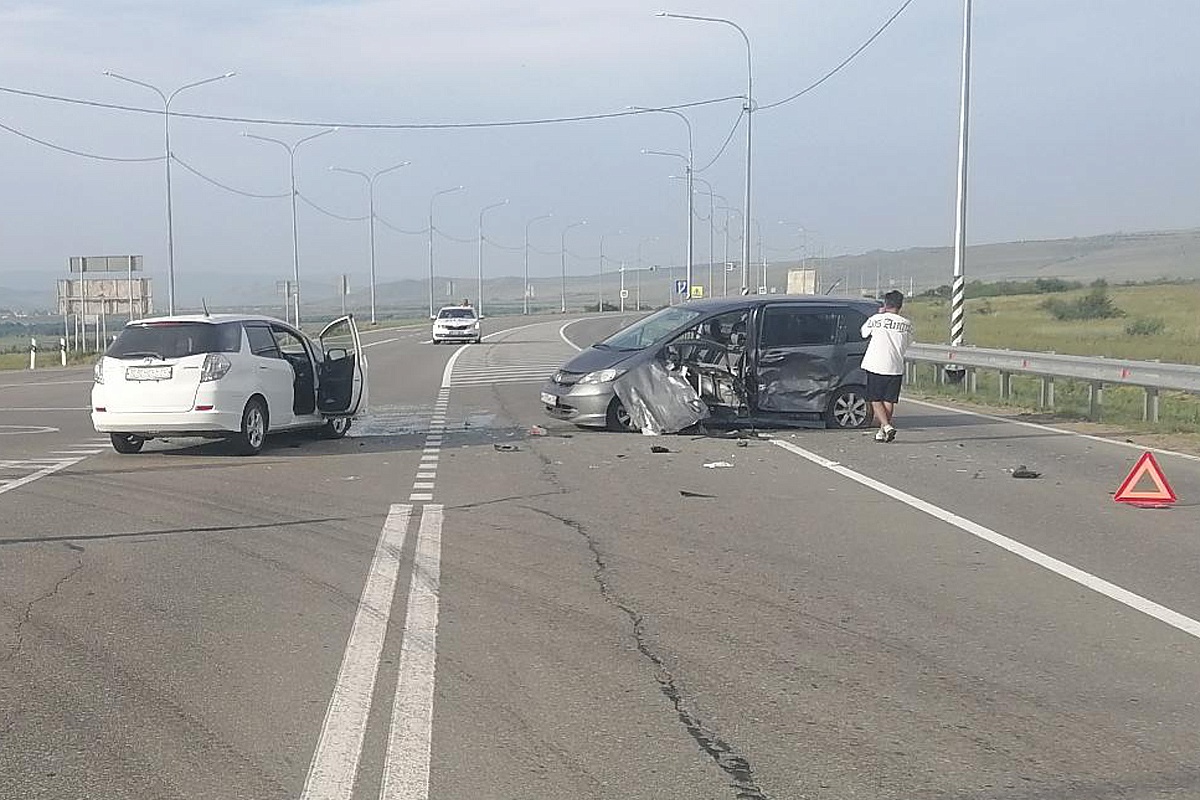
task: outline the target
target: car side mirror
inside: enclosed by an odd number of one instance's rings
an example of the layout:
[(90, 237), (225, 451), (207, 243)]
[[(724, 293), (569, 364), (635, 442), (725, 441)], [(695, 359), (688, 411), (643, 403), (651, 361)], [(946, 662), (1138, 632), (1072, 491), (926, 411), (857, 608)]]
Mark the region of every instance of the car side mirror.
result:
[(436, 321), (437, 317), (434, 315), (432, 315), (428, 318), (432, 321)]
[(326, 362), (345, 359), (349, 352), (344, 348), (331, 348), (326, 353)]

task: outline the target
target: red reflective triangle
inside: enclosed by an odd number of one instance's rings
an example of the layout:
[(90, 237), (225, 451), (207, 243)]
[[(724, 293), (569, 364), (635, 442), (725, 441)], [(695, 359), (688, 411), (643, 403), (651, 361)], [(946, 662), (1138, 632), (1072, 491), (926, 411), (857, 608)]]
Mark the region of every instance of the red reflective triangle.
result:
[[(1116, 502), (1143, 503), (1149, 502), (1163, 504), (1176, 503), (1176, 498), (1152, 452), (1147, 451), (1143, 453), (1114, 496)], [(1138, 491), (1135, 487), (1147, 474), (1156, 486), (1154, 491)]]

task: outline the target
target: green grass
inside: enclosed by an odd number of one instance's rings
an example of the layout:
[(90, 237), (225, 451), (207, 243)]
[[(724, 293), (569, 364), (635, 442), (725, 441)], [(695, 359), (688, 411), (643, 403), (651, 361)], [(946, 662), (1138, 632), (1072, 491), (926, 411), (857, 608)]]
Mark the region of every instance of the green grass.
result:
[[(1116, 306), (1126, 313), (1122, 318), (1076, 321), (1057, 321), (1038, 305), (1049, 296), (1070, 300), (1087, 293), (1087, 289), (1049, 295), (1029, 295), (981, 298), (966, 301), (965, 343), (982, 347), (1157, 361), (1200, 365), (1200, 283), (1187, 284), (1110, 287), (1109, 292)], [(949, 301), (942, 299), (914, 298), (905, 305), (905, 312), (915, 323), (917, 341), (943, 344), (949, 337)], [(1147, 335), (1130, 335), (1125, 330), (1131, 323), (1151, 319), (1163, 320), (1161, 331)]]

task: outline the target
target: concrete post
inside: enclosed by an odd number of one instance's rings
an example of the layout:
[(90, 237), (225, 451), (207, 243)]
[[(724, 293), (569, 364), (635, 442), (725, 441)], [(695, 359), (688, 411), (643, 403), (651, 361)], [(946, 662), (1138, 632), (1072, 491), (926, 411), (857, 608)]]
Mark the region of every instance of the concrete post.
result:
[(30, 346), (29, 369), (32, 370), (36, 369), (37, 339), (31, 337), (30, 342)]
[(67, 345), (65, 337), (60, 337), (59, 347), (60, 353), (60, 362), (61, 366), (65, 367), (67, 363)]
[(1159, 422), (1160, 400), (1158, 388), (1146, 387), (1145, 390), (1143, 410), (1143, 420), (1149, 422), (1155, 423)]

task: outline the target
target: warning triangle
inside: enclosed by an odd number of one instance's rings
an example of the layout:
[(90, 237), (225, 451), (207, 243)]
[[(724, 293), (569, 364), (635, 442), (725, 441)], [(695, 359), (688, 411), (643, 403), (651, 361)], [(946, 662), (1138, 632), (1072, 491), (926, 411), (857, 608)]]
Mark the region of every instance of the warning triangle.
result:
[[(1176, 502), (1176, 497), (1152, 452), (1145, 451), (1114, 495), (1114, 501), (1138, 504), (1147, 504), (1164, 505)], [(1138, 490), (1137, 486), (1147, 475), (1156, 487), (1152, 490)]]

